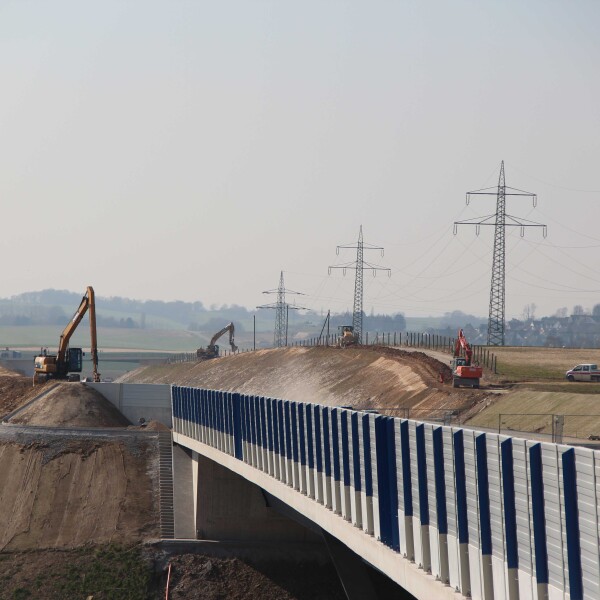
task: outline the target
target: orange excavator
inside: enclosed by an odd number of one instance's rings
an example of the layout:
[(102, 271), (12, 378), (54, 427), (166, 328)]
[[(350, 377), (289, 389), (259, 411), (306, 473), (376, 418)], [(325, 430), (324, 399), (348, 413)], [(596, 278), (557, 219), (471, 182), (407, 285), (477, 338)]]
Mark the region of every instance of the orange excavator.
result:
[(202, 348), (197, 349), (197, 358), (208, 359), (219, 357), (219, 346), (215, 343), (222, 335), (229, 331), (229, 341), (232, 353), (235, 353), (238, 349), (234, 342), (234, 327), (233, 323), (229, 323), (212, 337), (206, 349)]
[(58, 351), (56, 355), (48, 354), (46, 350), (42, 350), (41, 354), (34, 358), (33, 384), (51, 379), (61, 379), (71, 381), (79, 381), (82, 369), (83, 353), (81, 348), (69, 348), (69, 341), (85, 314), (89, 309), (89, 316), (91, 340), (91, 351), (93, 367), (93, 382), (100, 382), (101, 378), (98, 372), (98, 356), (94, 289), (89, 285), (78, 309), (61, 334), (59, 341)]
[[(472, 358), (473, 352), (468, 342), (465, 337), (462, 329), (460, 329), (455, 343), (454, 352), (454, 357), (451, 362), (453, 377), (453, 387), (458, 387), (463, 386), (475, 388), (479, 388), (480, 382), (483, 372), (482, 367), (472, 365)], [(465, 355), (461, 356), (461, 351)]]

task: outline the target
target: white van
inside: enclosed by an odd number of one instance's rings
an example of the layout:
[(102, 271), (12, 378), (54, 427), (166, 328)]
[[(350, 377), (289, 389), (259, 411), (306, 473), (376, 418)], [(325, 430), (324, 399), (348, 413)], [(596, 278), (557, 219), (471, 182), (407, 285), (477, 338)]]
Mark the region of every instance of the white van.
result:
[(566, 372), (566, 379), (571, 382), (576, 381), (600, 381), (600, 372), (597, 364), (580, 364)]

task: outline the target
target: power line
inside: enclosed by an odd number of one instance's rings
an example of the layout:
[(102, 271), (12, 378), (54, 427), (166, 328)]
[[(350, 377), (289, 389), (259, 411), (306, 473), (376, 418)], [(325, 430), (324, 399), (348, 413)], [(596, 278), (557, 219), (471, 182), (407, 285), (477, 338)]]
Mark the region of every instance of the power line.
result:
[(584, 189), (574, 188), (570, 188), (546, 181), (535, 176), (524, 172), (524, 171), (513, 165), (509, 165), (513, 168), (527, 176), (541, 183), (554, 188), (572, 192), (583, 193), (588, 193), (599, 194), (600, 190)]
[(347, 269), (355, 270), (356, 274), (355, 281), (354, 299), (353, 308), (353, 331), (358, 343), (362, 344), (363, 314), (363, 278), (364, 270), (368, 269), (372, 270), (374, 277), (378, 270), (383, 270), (388, 272), (389, 277), (391, 274), (391, 269), (368, 263), (364, 261), (364, 250), (380, 250), (382, 258), (384, 254), (384, 248), (364, 243), (363, 238), (362, 225), (360, 225), (359, 237), (356, 245), (338, 245), (335, 253), (339, 255), (339, 249), (357, 249), (357, 258), (355, 262), (331, 266), (329, 268), (329, 273), (334, 269), (342, 269), (344, 276)]
[(506, 186), (505, 179), (504, 161), (502, 160), (497, 188), (486, 188), (466, 193), (466, 203), (470, 204), (471, 196), (478, 195), (495, 195), (497, 199), (495, 213), (488, 216), (454, 222), (454, 233), (457, 233), (458, 225), (475, 225), (478, 236), (481, 226), (494, 226), (494, 243), (487, 340), (487, 344), (493, 346), (503, 346), (505, 341), (505, 284), (506, 278), (505, 255), (505, 240), (507, 227), (520, 227), (522, 238), (527, 227), (542, 227), (545, 238), (548, 226), (513, 216), (506, 213), (506, 196), (523, 196), (532, 198), (534, 208), (537, 204), (537, 195), (523, 190)]
[(288, 340), (288, 323), (289, 309), (296, 310), (303, 308), (295, 305), (292, 306), (286, 303), (286, 293), (290, 294), (305, 295), (301, 293), (286, 289), (284, 283), (283, 271), (281, 271), (279, 285), (277, 289), (264, 291), (263, 294), (277, 294), (277, 299), (276, 303), (258, 306), (257, 309), (275, 309), (276, 313), (274, 335), (274, 343), (275, 347), (280, 347), (287, 346)]

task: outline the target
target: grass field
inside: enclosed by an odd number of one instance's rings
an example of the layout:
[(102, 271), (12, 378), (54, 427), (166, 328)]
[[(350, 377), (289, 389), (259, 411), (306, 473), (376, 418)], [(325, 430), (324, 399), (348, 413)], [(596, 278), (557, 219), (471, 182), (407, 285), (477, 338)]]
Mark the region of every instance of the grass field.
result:
[(489, 349), (497, 356), (497, 367), (498, 375), (503, 379), (510, 381), (543, 380), (553, 381), (564, 380), (566, 371), (577, 364), (584, 363), (595, 363), (600, 364), (600, 349), (580, 349), (525, 347), (494, 347)]
[(600, 433), (600, 383), (567, 382), (564, 375), (567, 370), (580, 363), (600, 363), (600, 349), (578, 349), (518, 347), (496, 347), (490, 349), (497, 357), (498, 379), (516, 384), (510, 391), (497, 397), (486, 409), (468, 421), (468, 425), (495, 428), (500, 426), (502, 430), (512, 430), (551, 434), (556, 427), (556, 418), (564, 423), (563, 435), (585, 439), (590, 435)]
[[(210, 341), (210, 334), (179, 329), (160, 329), (116, 328), (98, 327), (98, 349), (116, 349), (150, 351), (193, 352)], [(56, 349), (62, 327), (53, 325), (45, 326), (0, 326), (0, 348), (9, 347), (13, 349), (31, 348), (38, 349), (42, 346)], [(90, 341), (89, 326), (86, 319), (79, 326), (72, 338), (71, 345), (89, 349)], [(253, 346), (253, 332), (236, 333), (236, 344), (245, 350)], [(257, 344), (263, 341), (271, 345), (273, 338), (272, 329), (257, 332)], [(223, 348), (227, 348), (228, 337), (224, 336), (218, 342)]]

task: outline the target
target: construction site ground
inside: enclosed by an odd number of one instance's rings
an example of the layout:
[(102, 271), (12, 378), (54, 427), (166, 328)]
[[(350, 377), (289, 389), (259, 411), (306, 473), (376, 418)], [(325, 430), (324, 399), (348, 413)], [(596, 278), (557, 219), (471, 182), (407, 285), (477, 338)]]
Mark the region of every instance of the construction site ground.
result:
[[(156, 423), (143, 430), (130, 424), (95, 391), (77, 383), (32, 387), (31, 379), (0, 369), (0, 417), (25, 406), (0, 428), (0, 598), (37, 598), (50, 600), (66, 598), (143, 598), (164, 597), (166, 557), (152, 545), (158, 537), (157, 482), (157, 448)], [(580, 362), (600, 362), (599, 352), (538, 349), (498, 349), (498, 375), (485, 371), (480, 390), (452, 388), (448, 355), (388, 347), (348, 348), (294, 348), (259, 351), (200, 362), (143, 367), (120, 378), (123, 382), (176, 384), (231, 390), (308, 402), (376, 409), (388, 415), (438, 419), (453, 412), (469, 423), (495, 427), (500, 414), (521, 413), (519, 421), (534, 429), (547, 426), (524, 413), (596, 414), (583, 420), (590, 429), (600, 427), (600, 384), (566, 383), (563, 371)], [(273, 568), (238, 559), (182, 553), (173, 558), (173, 598), (338, 598), (341, 590), (332, 567), (303, 577), (304, 586), (282, 566)], [(27, 406), (32, 399), (46, 391), (44, 396)]]
[(120, 382), (155, 383), (168, 383), (263, 395), (297, 401), (310, 402), (333, 406), (349, 406), (362, 409), (375, 409), (392, 416), (433, 417), (455, 412), (465, 415), (478, 411), (496, 391), (484, 385), (481, 390), (452, 388), (449, 357), (443, 362), (423, 352), (388, 347), (370, 346), (340, 349), (323, 347), (309, 348), (299, 347), (259, 351), (192, 363), (181, 363), (140, 368), (120, 378)]
[(265, 561), (183, 553), (169, 557), (155, 546), (159, 533), (158, 488), (158, 444), (156, 431), (166, 428), (154, 422), (143, 428), (133, 426), (98, 393), (79, 383), (47, 383), (32, 389), (31, 379), (3, 370), (0, 374), (0, 418), (13, 412), (14, 418), (0, 426), (0, 599), (60, 600), (94, 598), (129, 599), (164, 598), (168, 562), (173, 562), (171, 598), (295, 600), (318, 598), (344, 598), (343, 591), (332, 565), (307, 561), (296, 569), (282, 561)]
[(141, 368), (122, 377), (122, 382), (170, 383), (266, 395), (300, 401), (374, 409), (389, 415), (457, 422), (475, 427), (497, 429), (500, 421), (503, 430), (551, 436), (553, 431), (553, 415), (565, 415), (564, 438), (584, 440), (600, 434), (600, 383), (566, 382), (565, 371), (579, 363), (600, 363), (600, 349), (535, 348), (529, 347), (497, 347), (489, 349), (497, 356), (497, 374), (485, 367), (480, 389), (452, 388), (449, 354), (429, 349), (370, 346), (345, 348), (299, 347), (251, 352), (195, 363), (182, 363)]

